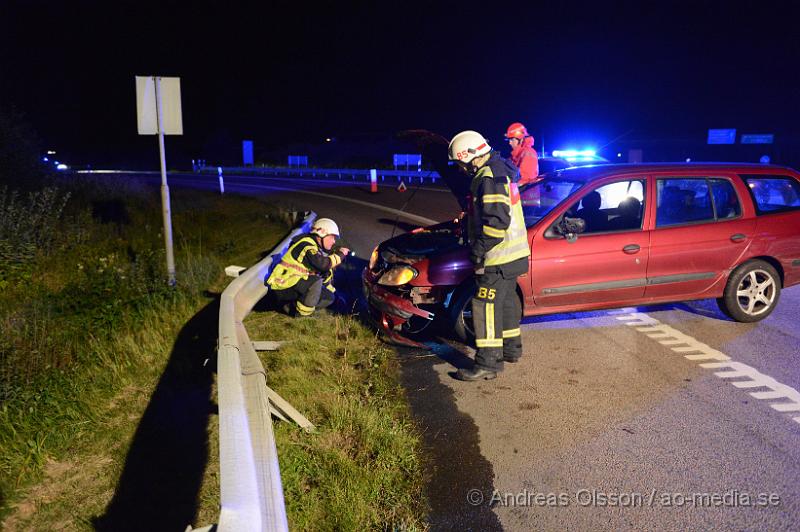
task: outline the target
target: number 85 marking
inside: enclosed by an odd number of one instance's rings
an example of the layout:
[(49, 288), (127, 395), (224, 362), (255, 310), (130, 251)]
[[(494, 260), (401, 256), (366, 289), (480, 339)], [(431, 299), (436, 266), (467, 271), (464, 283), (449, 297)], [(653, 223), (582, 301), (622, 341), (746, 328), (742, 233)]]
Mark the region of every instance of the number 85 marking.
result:
[(478, 293), (478, 298), (483, 299), (494, 300), (496, 293), (496, 289), (488, 289), (484, 287), (480, 287)]

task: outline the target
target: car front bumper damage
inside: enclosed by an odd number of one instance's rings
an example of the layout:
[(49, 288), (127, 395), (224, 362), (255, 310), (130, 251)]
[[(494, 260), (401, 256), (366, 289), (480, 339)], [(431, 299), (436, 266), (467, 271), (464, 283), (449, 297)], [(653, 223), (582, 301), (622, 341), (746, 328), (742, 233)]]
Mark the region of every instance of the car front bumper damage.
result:
[(407, 298), (392, 292), (379, 285), (369, 269), (365, 269), (362, 278), (364, 295), (369, 307), (371, 317), (389, 340), (400, 345), (425, 349), (429, 349), (429, 347), (404, 336), (399, 332), (404, 324), (414, 316), (433, 321), (434, 313), (421, 309), (415, 305)]

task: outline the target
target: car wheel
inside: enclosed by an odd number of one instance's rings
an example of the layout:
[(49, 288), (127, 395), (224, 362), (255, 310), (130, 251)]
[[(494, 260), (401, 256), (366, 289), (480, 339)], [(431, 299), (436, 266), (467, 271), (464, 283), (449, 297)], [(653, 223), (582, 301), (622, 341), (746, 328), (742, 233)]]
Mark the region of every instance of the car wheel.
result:
[(780, 297), (781, 285), (781, 279), (774, 267), (765, 261), (755, 260), (741, 265), (732, 272), (727, 282), (723, 297), (717, 299), (718, 306), (727, 315), (738, 322), (757, 322), (769, 316), (776, 306)]
[[(475, 336), (474, 325), (472, 318), (472, 308), (471, 304), (477, 288), (474, 284), (462, 286), (454, 294), (452, 300), (453, 302), (450, 307), (450, 324), (456, 340), (466, 344), (474, 345)], [(519, 297), (516, 291), (514, 297)], [(522, 315), (519, 316), (521, 321)]]
[(472, 311), (471, 302), (477, 287), (473, 284), (468, 284), (460, 288), (453, 294), (449, 311), (451, 329), (457, 341), (467, 344), (472, 344), (475, 338), (474, 327), (472, 319)]

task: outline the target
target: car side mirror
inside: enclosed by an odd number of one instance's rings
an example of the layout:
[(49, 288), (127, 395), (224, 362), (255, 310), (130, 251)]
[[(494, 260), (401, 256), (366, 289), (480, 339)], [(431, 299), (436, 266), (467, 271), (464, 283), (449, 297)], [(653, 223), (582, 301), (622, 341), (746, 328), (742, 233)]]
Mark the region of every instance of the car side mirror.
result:
[(574, 243), (577, 239), (579, 234), (585, 231), (586, 224), (584, 219), (580, 218), (575, 218), (564, 216), (555, 226), (554, 228), (558, 234), (564, 236), (568, 243)]

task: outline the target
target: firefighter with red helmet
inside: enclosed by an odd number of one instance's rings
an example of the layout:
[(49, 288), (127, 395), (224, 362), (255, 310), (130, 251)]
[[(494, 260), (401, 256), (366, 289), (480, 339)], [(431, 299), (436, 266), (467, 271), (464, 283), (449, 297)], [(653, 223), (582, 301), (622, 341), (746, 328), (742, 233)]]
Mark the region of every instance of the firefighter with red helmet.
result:
[(516, 362), (522, 354), (522, 347), (520, 326), (521, 304), (516, 292), (518, 276), (528, 272), (528, 258), (530, 253), (521, 202), (517, 186), (513, 181), (518, 172), (516, 167), (493, 151), (484, 137), (475, 131), (464, 131), (454, 137), (448, 147), (449, 159), (456, 162), (462, 170), (471, 176), (470, 194), (471, 198), (467, 213), (467, 230), (471, 261), (475, 267), (476, 293), (471, 302), (476, 342), (475, 366), (471, 369), (459, 369), (455, 375), (459, 380), (472, 381), (495, 378), (506, 362)]
[(311, 232), (299, 235), (293, 239), (289, 247), (266, 281), (272, 298), (276, 303), (284, 305), (287, 312), (295, 316), (311, 316), (316, 308), (324, 308), (333, 303), (335, 289), (332, 284), (333, 270), (342, 263), (350, 253), (349, 249), (337, 245), (340, 235), (338, 226), (332, 219), (322, 218), (313, 222)]
[(511, 148), (511, 160), (519, 170), (521, 177), (517, 186), (521, 186), (538, 181), (538, 153), (533, 149), (534, 139), (528, 132), (525, 126), (521, 123), (515, 122), (508, 127), (506, 132), (505, 137)]

